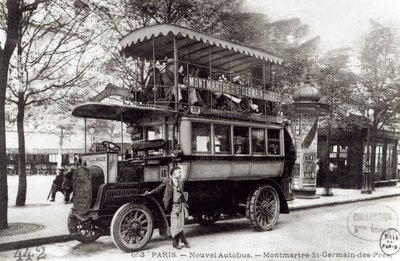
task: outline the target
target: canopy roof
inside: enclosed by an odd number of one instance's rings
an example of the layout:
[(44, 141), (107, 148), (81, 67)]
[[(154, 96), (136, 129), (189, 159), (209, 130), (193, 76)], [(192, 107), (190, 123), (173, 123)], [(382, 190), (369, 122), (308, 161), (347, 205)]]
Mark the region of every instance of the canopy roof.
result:
[(214, 36), (195, 31), (195, 30), (171, 24), (161, 24), (141, 28), (134, 31), (126, 36), (119, 42), (118, 47), (121, 54), (127, 57), (140, 57), (149, 60), (164, 60), (165, 57), (174, 58), (174, 36), (176, 36), (179, 60), (189, 62), (207, 67), (228, 71), (236, 72), (257, 66), (264, 62), (275, 63), (280, 64), (283, 60), (280, 58), (262, 50), (238, 44), (233, 42), (220, 39)]
[(133, 122), (142, 119), (147, 112), (155, 112), (160, 115), (165, 115), (172, 114), (175, 112), (159, 108), (129, 105), (106, 104), (98, 102), (89, 102), (78, 106), (73, 109), (72, 115), (77, 117), (90, 118), (110, 120), (121, 121), (121, 115), (123, 122)]

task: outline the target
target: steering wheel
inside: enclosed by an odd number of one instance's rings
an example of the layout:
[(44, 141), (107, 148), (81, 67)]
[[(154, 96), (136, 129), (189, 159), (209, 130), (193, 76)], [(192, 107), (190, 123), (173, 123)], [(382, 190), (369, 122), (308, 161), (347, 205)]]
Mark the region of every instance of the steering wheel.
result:
[(120, 146), (110, 141), (103, 141), (102, 144), (106, 149), (107, 147), (107, 151), (110, 152), (110, 151), (113, 152), (117, 152), (121, 151), (121, 150)]

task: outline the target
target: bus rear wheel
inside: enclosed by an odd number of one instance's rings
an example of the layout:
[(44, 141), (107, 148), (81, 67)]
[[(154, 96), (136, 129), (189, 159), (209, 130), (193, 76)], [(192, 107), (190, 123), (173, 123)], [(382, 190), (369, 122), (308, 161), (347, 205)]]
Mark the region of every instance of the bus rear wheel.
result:
[(153, 217), (151, 212), (146, 206), (137, 204), (127, 203), (119, 208), (113, 217), (111, 224), (111, 236), (114, 243), (117, 247), (126, 252), (130, 252), (137, 251), (143, 248), (148, 242), (151, 239), (154, 227)]
[(261, 186), (248, 196), (246, 204), (246, 216), (250, 223), (252, 227), (258, 231), (267, 231), (273, 229), (277, 222), (279, 217), (280, 209), (280, 203), (278, 194), (276, 189), (269, 185)]

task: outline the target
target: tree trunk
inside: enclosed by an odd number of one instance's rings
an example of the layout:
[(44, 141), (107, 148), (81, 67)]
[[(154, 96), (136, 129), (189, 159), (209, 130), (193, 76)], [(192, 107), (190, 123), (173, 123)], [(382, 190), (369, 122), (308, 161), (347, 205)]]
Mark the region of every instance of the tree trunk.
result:
[(24, 126), (24, 113), (25, 108), (24, 97), (23, 93), (19, 93), (19, 99), (17, 117), (17, 121), (18, 143), (18, 170), (19, 176), (18, 191), (16, 201), (16, 206), (25, 206), (26, 196), (27, 183), (26, 176), (26, 172), (25, 149)]
[(63, 129), (64, 131), (63, 127), (60, 127), (60, 132), (58, 148), (58, 152), (57, 167), (60, 168), (62, 167), (62, 152), (63, 144), (64, 134)]
[(8, 188), (7, 184), (6, 151), (6, 141), (5, 132), (6, 134), (5, 125), (5, 96), (7, 84), (8, 68), (8, 63), (5, 63), (3, 59), (3, 52), (0, 52), (0, 229), (8, 228), (7, 210), (8, 212)]
[(22, 13), (20, 6), (21, 2), (14, 0), (7, 0), (6, 4), (8, 12), (7, 19), (6, 41), (5, 39), (4, 49), (0, 48), (0, 229), (7, 228), (8, 226), (7, 212), (8, 204), (8, 191), (7, 180), (6, 157), (6, 148), (5, 125), (5, 101), (8, 78), (8, 74), (10, 59), (14, 51), (19, 38), (18, 35)]

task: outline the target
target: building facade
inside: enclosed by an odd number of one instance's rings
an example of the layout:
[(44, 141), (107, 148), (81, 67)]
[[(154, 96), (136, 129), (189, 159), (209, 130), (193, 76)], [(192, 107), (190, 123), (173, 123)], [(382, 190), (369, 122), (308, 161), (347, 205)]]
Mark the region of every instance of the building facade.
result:
[[(367, 159), (367, 141), (368, 133), (367, 129), (357, 129), (355, 128), (351, 130), (337, 129), (331, 129), (329, 141), (329, 151), (326, 150), (327, 146), (327, 129), (320, 129), (318, 135), (318, 157), (321, 158), (329, 157), (329, 162), (337, 166), (331, 174), (331, 187), (362, 189), (363, 173)], [(383, 184), (389, 185), (395, 184), (395, 180), (399, 178), (398, 170), (399, 168), (399, 154), (400, 150), (399, 145), (400, 133), (394, 131), (380, 130), (377, 134), (375, 169), (374, 181), (376, 186)], [(318, 186), (324, 186), (325, 177), (319, 174), (318, 181)]]

